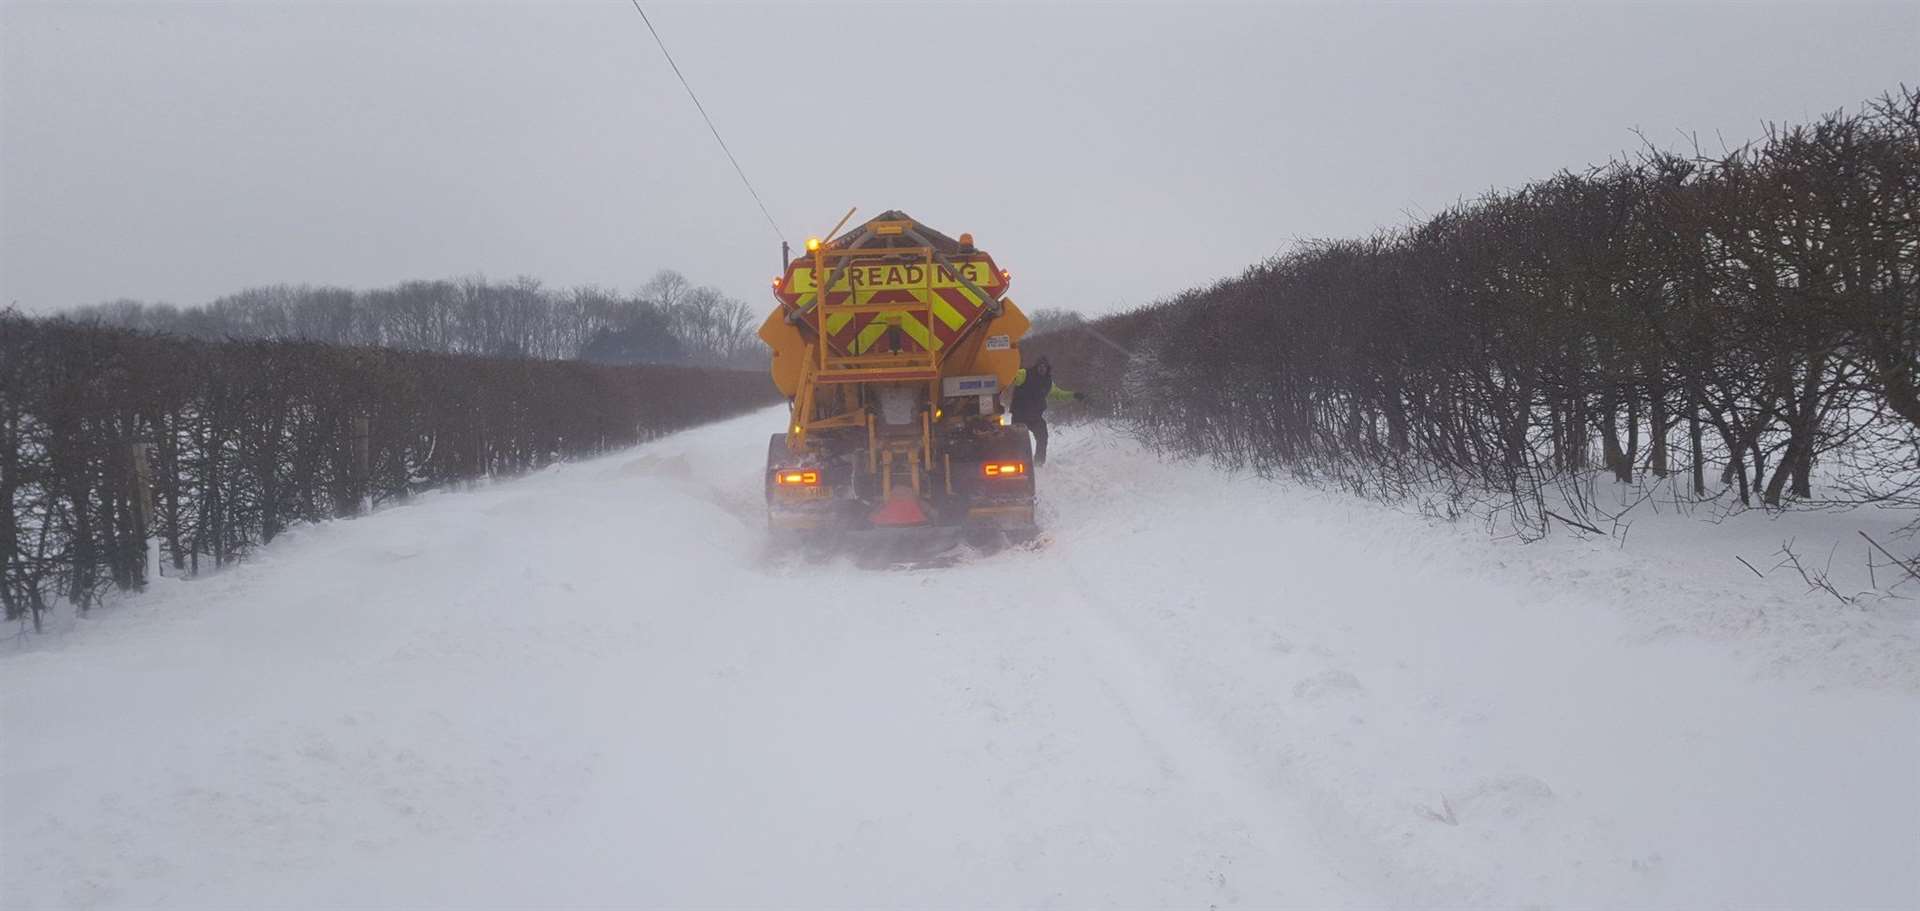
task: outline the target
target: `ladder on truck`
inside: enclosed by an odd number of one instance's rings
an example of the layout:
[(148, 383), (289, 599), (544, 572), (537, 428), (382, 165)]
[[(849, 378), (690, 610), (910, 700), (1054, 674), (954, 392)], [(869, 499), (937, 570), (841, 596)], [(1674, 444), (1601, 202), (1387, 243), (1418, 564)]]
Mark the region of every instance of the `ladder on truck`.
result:
[[(932, 334), (933, 308), (930, 300), (938, 253), (930, 246), (870, 248), (853, 247), (815, 251), (816, 302), (812, 313), (819, 357), (814, 382), (829, 384), (845, 383), (934, 381), (938, 378), (939, 344)], [(857, 277), (863, 265), (897, 266), (919, 265), (925, 278), (919, 293), (903, 299), (862, 303)], [(850, 322), (869, 313), (875, 319), (844, 348), (831, 340), (842, 321)], [(844, 279), (849, 287), (844, 293), (831, 291)], [(883, 326), (870, 338), (875, 326)]]

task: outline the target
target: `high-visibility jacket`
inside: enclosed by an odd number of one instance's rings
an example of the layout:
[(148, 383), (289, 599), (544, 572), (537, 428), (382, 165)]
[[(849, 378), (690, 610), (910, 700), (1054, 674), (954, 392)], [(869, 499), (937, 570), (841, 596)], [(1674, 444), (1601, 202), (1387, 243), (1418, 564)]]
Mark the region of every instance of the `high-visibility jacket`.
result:
[(1011, 411), (1014, 421), (1019, 422), (1027, 418), (1038, 418), (1043, 415), (1048, 403), (1072, 400), (1076, 396), (1073, 392), (1053, 383), (1050, 378), (1036, 378), (1030, 383), (1027, 368), (1021, 368), (1016, 371), (1013, 382)]

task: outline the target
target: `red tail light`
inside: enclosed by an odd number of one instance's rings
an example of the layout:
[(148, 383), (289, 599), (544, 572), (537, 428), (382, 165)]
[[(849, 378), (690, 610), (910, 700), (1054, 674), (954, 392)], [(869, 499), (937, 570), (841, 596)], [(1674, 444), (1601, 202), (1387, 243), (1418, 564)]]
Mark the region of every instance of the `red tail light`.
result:
[(982, 467), (983, 475), (988, 478), (1010, 478), (1024, 476), (1028, 470), (1025, 462), (1012, 461), (1010, 462), (985, 462)]
[(817, 486), (819, 482), (819, 472), (812, 470), (783, 470), (776, 473), (776, 483), (781, 486)]

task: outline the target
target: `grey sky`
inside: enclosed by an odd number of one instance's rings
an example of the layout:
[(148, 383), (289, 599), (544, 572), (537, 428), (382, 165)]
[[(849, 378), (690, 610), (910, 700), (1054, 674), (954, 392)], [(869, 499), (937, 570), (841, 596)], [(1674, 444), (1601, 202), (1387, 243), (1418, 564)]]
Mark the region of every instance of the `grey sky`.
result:
[[(970, 231), (1014, 274), (1013, 295), (1021, 304), (1105, 312), (1229, 275), (1303, 237), (1350, 235), (1637, 146), (1634, 127), (1665, 144), (1692, 130), (1712, 148), (1757, 137), (1766, 121), (1800, 121), (1920, 79), (1920, 4), (1335, 4), (1143, 5), (672, 3), (644, 4), (787, 236), (797, 244), (856, 204), (865, 216), (900, 207), (946, 232)], [(632, 288), (663, 266), (760, 305), (778, 265), (778, 245), (626, 0), (499, 3), (27, 3), (0, 1), (0, 300), (35, 312), (122, 297), (196, 304), (249, 285), (301, 281), (364, 287), (471, 273)]]

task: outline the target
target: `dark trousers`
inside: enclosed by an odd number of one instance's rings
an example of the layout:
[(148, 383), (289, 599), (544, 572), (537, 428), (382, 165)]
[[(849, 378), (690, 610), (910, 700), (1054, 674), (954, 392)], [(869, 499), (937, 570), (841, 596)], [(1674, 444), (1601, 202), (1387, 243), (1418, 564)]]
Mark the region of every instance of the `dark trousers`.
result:
[(1041, 465), (1045, 463), (1047, 455), (1048, 437), (1048, 428), (1043, 416), (1028, 416), (1015, 421), (1024, 426), (1032, 434), (1034, 442), (1034, 465)]

